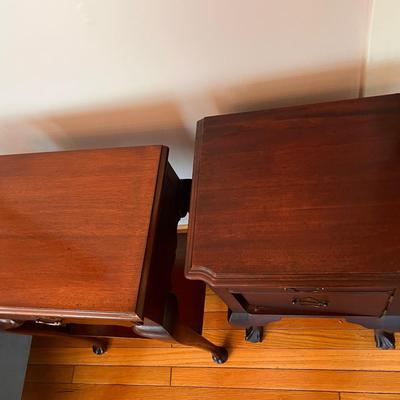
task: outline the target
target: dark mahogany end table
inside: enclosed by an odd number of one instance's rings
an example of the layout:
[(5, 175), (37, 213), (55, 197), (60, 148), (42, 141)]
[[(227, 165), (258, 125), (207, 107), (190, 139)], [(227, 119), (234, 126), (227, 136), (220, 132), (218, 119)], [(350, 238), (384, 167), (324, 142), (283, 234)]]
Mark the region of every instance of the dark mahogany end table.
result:
[(196, 142), (186, 272), (186, 277), (207, 282), (229, 307), (229, 322), (246, 328), (247, 341), (256, 342), (262, 340), (262, 326), (287, 316), (324, 317), (341, 317), (375, 330), (376, 343), (379, 348), (394, 348), (394, 331), (400, 331), (400, 94), (379, 97), (359, 99), (273, 110), (209, 117), (199, 121)]
[[(162, 145), (130, 148), (61, 152), (0, 156), (0, 275), (2, 286), (0, 293), (0, 328), (18, 333), (38, 335), (74, 335), (88, 338), (96, 354), (102, 354), (106, 349), (106, 339), (110, 337), (142, 337), (173, 341), (203, 349), (211, 353), (214, 361), (221, 363), (227, 360), (226, 350), (214, 345), (200, 335), (204, 300), (204, 285), (192, 285), (183, 281), (183, 269), (173, 270), (177, 243), (177, 223), (181, 216), (186, 214), (189, 194), (189, 182), (179, 180), (167, 160), (168, 149)], [(176, 294), (181, 294), (185, 300), (178, 303)], [(191, 296), (182, 286), (191, 288)], [(193, 307), (190, 311), (185, 305)]]

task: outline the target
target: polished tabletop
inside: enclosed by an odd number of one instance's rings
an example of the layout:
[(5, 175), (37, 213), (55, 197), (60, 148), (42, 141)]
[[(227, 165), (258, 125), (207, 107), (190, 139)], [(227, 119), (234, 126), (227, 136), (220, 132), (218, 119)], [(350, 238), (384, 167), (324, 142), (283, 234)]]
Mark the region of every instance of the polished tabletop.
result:
[(94, 313), (99, 312), (135, 315), (140, 292), (140, 285), (145, 283), (145, 271), (151, 255), (148, 240), (158, 203), (157, 188), (160, 182), (159, 176), (166, 164), (167, 148), (160, 146), (29, 154), (0, 156), (0, 279), (2, 288), (0, 292), (0, 309), (10, 307), (34, 309), (81, 310)]
[(230, 279), (249, 278), (264, 278), (272, 275), (331, 274), (339, 277), (347, 273), (380, 274), (398, 274), (400, 268), (400, 94), (274, 110), (225, 115), (206, 118), (199, 122), (196, 143), (187, 264), (187, 275), (192, 278), (202, 278), (216, 285)]

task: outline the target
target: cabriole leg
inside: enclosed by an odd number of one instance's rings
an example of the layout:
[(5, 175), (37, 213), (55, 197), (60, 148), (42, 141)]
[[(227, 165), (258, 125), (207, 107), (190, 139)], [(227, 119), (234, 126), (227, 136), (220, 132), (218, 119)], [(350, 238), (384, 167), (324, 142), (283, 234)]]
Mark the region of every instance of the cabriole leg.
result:
[(213, 361), (219, 364), (222, 364), (226, 362), (228, 358), (228, 351), (223, 347), (217, 346), (189, 327), (181, 323), (179, 319), (177, 303), (175, 298), (172, 294), (168, 303), (163, 325), (145, 319), (143, 325), (137, 325), (133, 327), (135, 333), (143, 337), (175, 342), (185, 345), (195, 347), (209, 352), (212, 356)]

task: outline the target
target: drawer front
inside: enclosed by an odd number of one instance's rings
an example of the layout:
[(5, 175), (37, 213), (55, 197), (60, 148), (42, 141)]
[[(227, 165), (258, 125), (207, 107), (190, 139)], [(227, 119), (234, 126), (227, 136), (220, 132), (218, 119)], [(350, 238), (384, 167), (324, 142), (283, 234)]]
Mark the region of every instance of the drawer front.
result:
[(387, 307), (391, 298), (392, 290), (378, 291), (350, 291), (346, 290), (324, 291), (298, 291), (294, 290), (290, 292), (285, 291), (257, 292), (243, 292), (236, 296), (249, 313), (261, 314), (328, 315), (336, 315), (381, 316)]
[(6, 318), (0, 317), (0, 330), (10, 330), (23, 327), (24, 328), (28, 326), (30, 327), (30, 329), (42, 326), (43, 327), (62, 327), (66, 325), (61, 318), (52, 317), (52, 318), (29, 318), (19, 316), (15, 318)]
[(0, 330), (9, 330), (17, 328), (40, 329), (40, 330), (53, 329), (67, 329), (67, 326), (98, 326), (100, 327), (105, 326), (126, 327), (130, 329), (134, 323), (133, 321), (115, 319), (89, 318), (78, 318), (55, 316), (12, 315), (0, 314)]

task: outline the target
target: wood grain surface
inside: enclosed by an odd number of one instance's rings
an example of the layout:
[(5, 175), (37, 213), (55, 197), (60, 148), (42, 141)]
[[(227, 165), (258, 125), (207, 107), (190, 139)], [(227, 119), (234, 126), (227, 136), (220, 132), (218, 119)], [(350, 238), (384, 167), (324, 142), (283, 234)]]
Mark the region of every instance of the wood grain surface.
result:
[[(352, 350), (351, 348), (342, 349), (310, 348), (301, 349), (285, 348), (266, 348), (241, 346), (236, 348), (229, 348), (229, 368), (271, 368), (329, 370), (368, 371), (372, 368), (376, 371), (395, 371), (400, 372), (400, 351), (382, 351), (378, 352), (373, 349)], [(218, 366), (211, 364), (209, 356), (200, 350), (184, 347), (174, 347), (172, 348), (115, 348), (102, 356), (101, 362), (105, 365), (148, 366), (181, 366), (214, 368)], [(37, 349), (33, 348), (31, 352), (30, 363), (40, 365), (73, 365), (82, 363), (88, 365), (95, 365), (99, 362), (98, 357), (90, 353), (87, 348), (43, 348)], [(369, 364), (372, 359), (373, 365)]]
[(92, 312), (135, 313), (143, 266), (146, 262), (146, 248), (159, 172), (166, 166), (167, 148), (160, 146), (78, 151), (0, 156), (0, 277), (2, 284), (0, 295), (0, 305), (2, 309), (16, 307), (49, 309), (64, 310), (83, 310)]
[(250, 398), (254, 400), (339, 400), (338, 393), (293, 391), (287, 391), (232, 389), (197, 388), (135, 386), (107, 385), (57, 384), (27, 384), (24, 393), (24, 400), (54, 399), (61, 400), (116, 400), (185, 400), (189, 399), (198, 400), (210, 399), (219, 400), (233, 399), (231, 400), (241, 400), (244, 398)]
[(92, 383), (101, 384), (152, 385), (169, 385), (170, 381), (170, 367), (128, 367), (92, 366), (75, 366), (72, 382), (75, 383), (84, 383), (88, 384)]
[(400, 256), (400, 152), (400, 95), (384, 96), (274, 110), (226, 115), (206, 118), (199, 123), (197, 133), (190, 221), (187, 274), (191, 278), (202, 278), (214, 286), (235, 284), (273, 284), (274, 276), (285, 279), (284, 286), (292, 276), (336, 276), (369, 274), (378, 276), (398, 274), (398, 260)]

